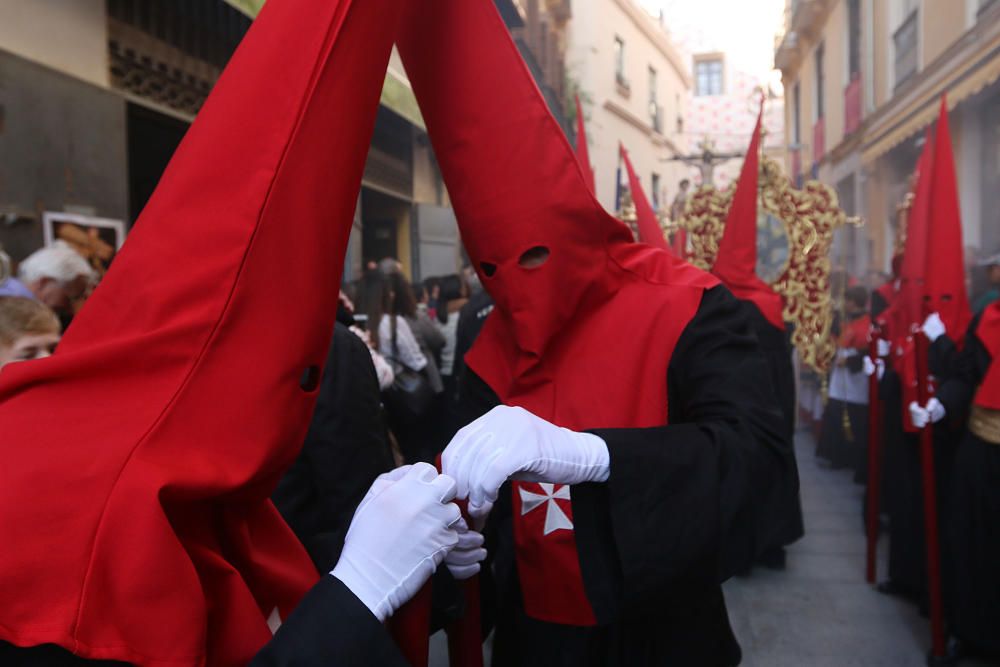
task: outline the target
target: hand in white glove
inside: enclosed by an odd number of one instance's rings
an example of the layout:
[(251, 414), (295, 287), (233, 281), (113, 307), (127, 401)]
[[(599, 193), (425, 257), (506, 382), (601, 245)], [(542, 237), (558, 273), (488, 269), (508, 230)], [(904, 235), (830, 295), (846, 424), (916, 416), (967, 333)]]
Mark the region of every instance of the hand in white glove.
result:
[(921, 328), (928, 340), (933, 343), (937, 338), (946, 333), (946, 328), (938, 313), (933, 313), (926, 318)]
[(884, 375), (885, 369), (885, 362), (880, 358), (873, 361), (867, 354), (863, 359), (863, 369), (866, 376), (869, 377), (877, 373), (877, 379), (881, 380)]
[(468, 529), (465, 520), (460, 520), (456, 526), (459, 540), (458, 545), (445, 557), (445, 563), (454, 578), (458, 580), (468, 579), (480, 571), (480, 562), (486, 558), (488, 552), (483, 548), (484, 538), (480, 533)]
[(372, 612), (382, 622), (416, 593), (459, 540), (456, 524), (461, 520), (460, 510), (452, 501), (455, 494), (455, 482), (425, 462), (411, 466), (405, 466), (381, 476), (376, 480), (356, 511), (346, 535), (343, 551), (331, 574), (341, 580)]
[(922, 429), (926, 427), (930, 420), (929, 412), (915, 401), (910, 403), (908, 407), (911, 420), (914, 427), (918, 429)]
[(877, 353), (879, 357), (886, 357), (890, 356), (891, 352), (891, 344), (888, 340), (882, 339), (877, 340)]
[(442, 472), (454, 478), (458, 485), (457, 497), (469, 499), (469, 513), (477, 518), (486, 515), (495, 501), (500, 487), (508, 479), (565, 484), (606, 481), (610, 473), (610, 458), (606, 443), (599, 437), (558, 427), (520, 408), (499, 406), (458, 432), (442, 455)]
[(946, 410), (943, 404), (935, 397), (929, 400), (926, 406), (929, 417), (931, 423), (939, 423), (946, 415)]

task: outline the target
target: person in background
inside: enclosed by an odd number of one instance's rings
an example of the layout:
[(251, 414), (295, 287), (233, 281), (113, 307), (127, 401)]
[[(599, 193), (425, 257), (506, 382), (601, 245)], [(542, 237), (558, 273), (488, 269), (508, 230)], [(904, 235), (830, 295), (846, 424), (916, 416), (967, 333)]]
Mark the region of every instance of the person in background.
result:
[(428, 314), (432, 319), (436, 318), (439, 299), (440, 297), (440, 283), (441, 279), (438, 277), (431, 277), (424, 280), (423, 286), (425, 289), (427, 297), (427, 310)]
[(411, 284), (400, 272), (394, 272), (387, 276), (391, 297), (392, 312), (405, 318), (423, 354), (427, 360), (426, 374), (436, 395), (442, 393), (443, 387), (438, 361), (445, 344), (445, 338), (433, 321), (428, 317), (427, 313), (418, 309)]
[(984, 292), (978, 296), (972, 305), (972, 311), (977, 314), (982, 312), (989, 305), (995, 301), (1000, 300), (1000, 253), (997, 253), (980, 262), (979, 266), (985, 270), (988, 286)]
[(671, 220), (677, 221), (682, 217), (686, 206), (687, 196), (690, 185), (689, 179), (684, 179), (680, 181), (678, 186), (679, 190), (671, 205), (670, 214)]
[(469, 302), (468, 293), (468, 287), (459, 275), (455, 274), (443, 277), (440, 282), (440, 296), (437, 314), (437, 320), (440, 324), (440, 329), (445, 340), (445, 344), (441, 352), (441, 361), (440, 370), (446, 391), (449, 395), (453, 394), (455, 386), (455, 377), (454, 372), (458, 322), (462, 308)]
[(868, 349), (868, 336), (871, 325), (868, 290), (861, 286), (848, 287), (845, 293), (844, 320), (839, 323), (838, 348), (829, 384), (829, 400), (825, 410), (821, 434), (817, 447), (817, 455), (829, 461), (834, 468), (854, 468), (859, 480), (864, 476), (867, 431), (868, 377), (864, 371), (864, 359)]
[(21, 297), (0, 297), (0, 370), (8, 363), (44, 358), (51, 355), (60, 339), (61, 327), (58, 318), (47, 306), (33, 299)]
[(86, 297), (96, 277), (95, 272), (84, 258), (63, 242), (57, 242), (53, 245), (36, 251), (23, 260), (20, 264), (17, 278), (10, 277), (0, 284), (0, 296), (13, 296), (36, 299), (58, 313), (69, 313), (74, 303)]

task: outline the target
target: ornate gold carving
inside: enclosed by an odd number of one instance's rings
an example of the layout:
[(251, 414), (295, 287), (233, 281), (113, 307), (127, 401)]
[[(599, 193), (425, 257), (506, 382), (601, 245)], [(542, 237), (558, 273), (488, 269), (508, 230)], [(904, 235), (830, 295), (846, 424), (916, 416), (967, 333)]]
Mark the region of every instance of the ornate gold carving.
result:
[[(836, 195), (832, 188), (817, 181), (807, 181), (802, 190), (794, 189), (775, 160), (765, 157), (761, 159), (759, 210), (782, 222), (788, 239), (788, 264), (772, 286), (785, 300), (784, 319), (794, 324), (792, 341), (798, 350), (802, 362), (823, 375), (829, 370), (837, 348), (832, 337), (833, 307), (830, 286), (831, 261), (830, 256), (834, 230), (845, 224), (861, 224), (859, 219), (849, 219), (839, 207)], [(691, 248), (690, 262), (708, 271), (714, 263), (734, 188), (722, 192), (703, 186), (690, 197), (681, 224), (689, 233)]]

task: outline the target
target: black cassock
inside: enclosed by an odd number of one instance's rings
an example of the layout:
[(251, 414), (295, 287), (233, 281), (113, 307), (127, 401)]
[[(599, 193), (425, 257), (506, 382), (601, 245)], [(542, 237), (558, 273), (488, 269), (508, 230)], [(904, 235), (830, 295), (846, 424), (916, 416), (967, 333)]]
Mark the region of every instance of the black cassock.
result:
[[(758, 551), (787, 546), (804, 536), (804, 526), (799, 493), (798, 469), (795, 456), (794, 435), (796, 416), (795, 378), (789, 332), (779, 329), (770, 323), (752, 302), (741, 300), (741, 306), (757, 337), (770, 373), (771, 383), (781, 408), (784, 424), (784, 436), (790, 445), (787, 454), (795, 478), (783, 486), (786, 498), (778, 505), (778, 515), (763, 514), (757, 518), (758, 532), (757, 543)], [(765, 474), (760, 481), (768, 484), (770, 480)]]
[[(720, 583), (757, 554), (755, 519), (762, 514), (778, 515), (797, 479), (781, 410), (770, 386), (770, 371), (740, 303), (723, 287), (710, 290), (676, 345), (665, 381), (668, 386), (669, 425), (651, 428), (594, 430), (609, 445), (611, 474), (607, 483), (575, 485), (572, 490), (573, 517), (584, 585), (599, 624), (589, 629), (534, 621), (524, 614), (514, 556), (510, 488), (504, 487), (486, 529), (494, 576), (496, 632), (493, 663), (496, 667), (573, 666), (735, 665), (742, 653), (731, 631)], [(461, 403), (466, 424), (499, 404), (494, 392), (470, 371), (462, 380)]]
[[(1000, 445), (987, 442), (971, 432), (966, 432), (956, 453), (951, 487), (950, 512), (946, 518), (942, 533), (950, 547), (950, 558), (953, 564), (952, 581), (951, 618), (955, 635), (977, 647), (1000, 656)], [(975, 333), (981, 317), (977, 316), (970, 327), (962, 351), (956, 355), (953, 371), (948, 381), (943, 384), (938, 395), (947, 412), (946, 420), (952, 424), (963, 421), (977, 390), (993, 360)]]
[[(889, 517), (889, 579), (894, 591), (913, 599), (923, 606), (927, 604), (928, 585), (926, 531), (923, 507), (924, 485), (919, 435), (904, 431), (904, 419), (909, 420), (908, 409), (902, 402), (902, 384), (900, 375), (888, 369), (880, 384), (880, 396), (883, 402), (883, 441), (885, 450), (884, 479), (886, 507)], [(933, 442), (937, 505), (940, 525), (944, 525), (949, 513), (956, 434), (944, 423), (933, 425)], [(930, 370), (942, 384), (951, 376), (957, 350), (947, 336), (941, 336), (929, 349)], [(951, 598), (951, 558), (948, 539), (941, 540), (942, 583), (946, 606)], [(947, 535), (939, 531), (943, 538)]]

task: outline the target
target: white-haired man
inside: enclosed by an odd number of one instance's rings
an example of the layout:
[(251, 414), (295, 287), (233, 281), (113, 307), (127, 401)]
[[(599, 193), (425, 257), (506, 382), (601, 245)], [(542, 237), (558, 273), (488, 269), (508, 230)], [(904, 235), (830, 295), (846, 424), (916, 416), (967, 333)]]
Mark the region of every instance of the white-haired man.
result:
[(11, 277), (0, 283), (0, 296), (13, 296), (31, 298), (41, 302), (54, 310), (68, 310), (72, 303), (84, 296), (96, 277), (95, 272), (85, 259), (65, 243), (58, 242), (53, 245), (39, 250), (31, 254), (20, 263), (17, 278)]

